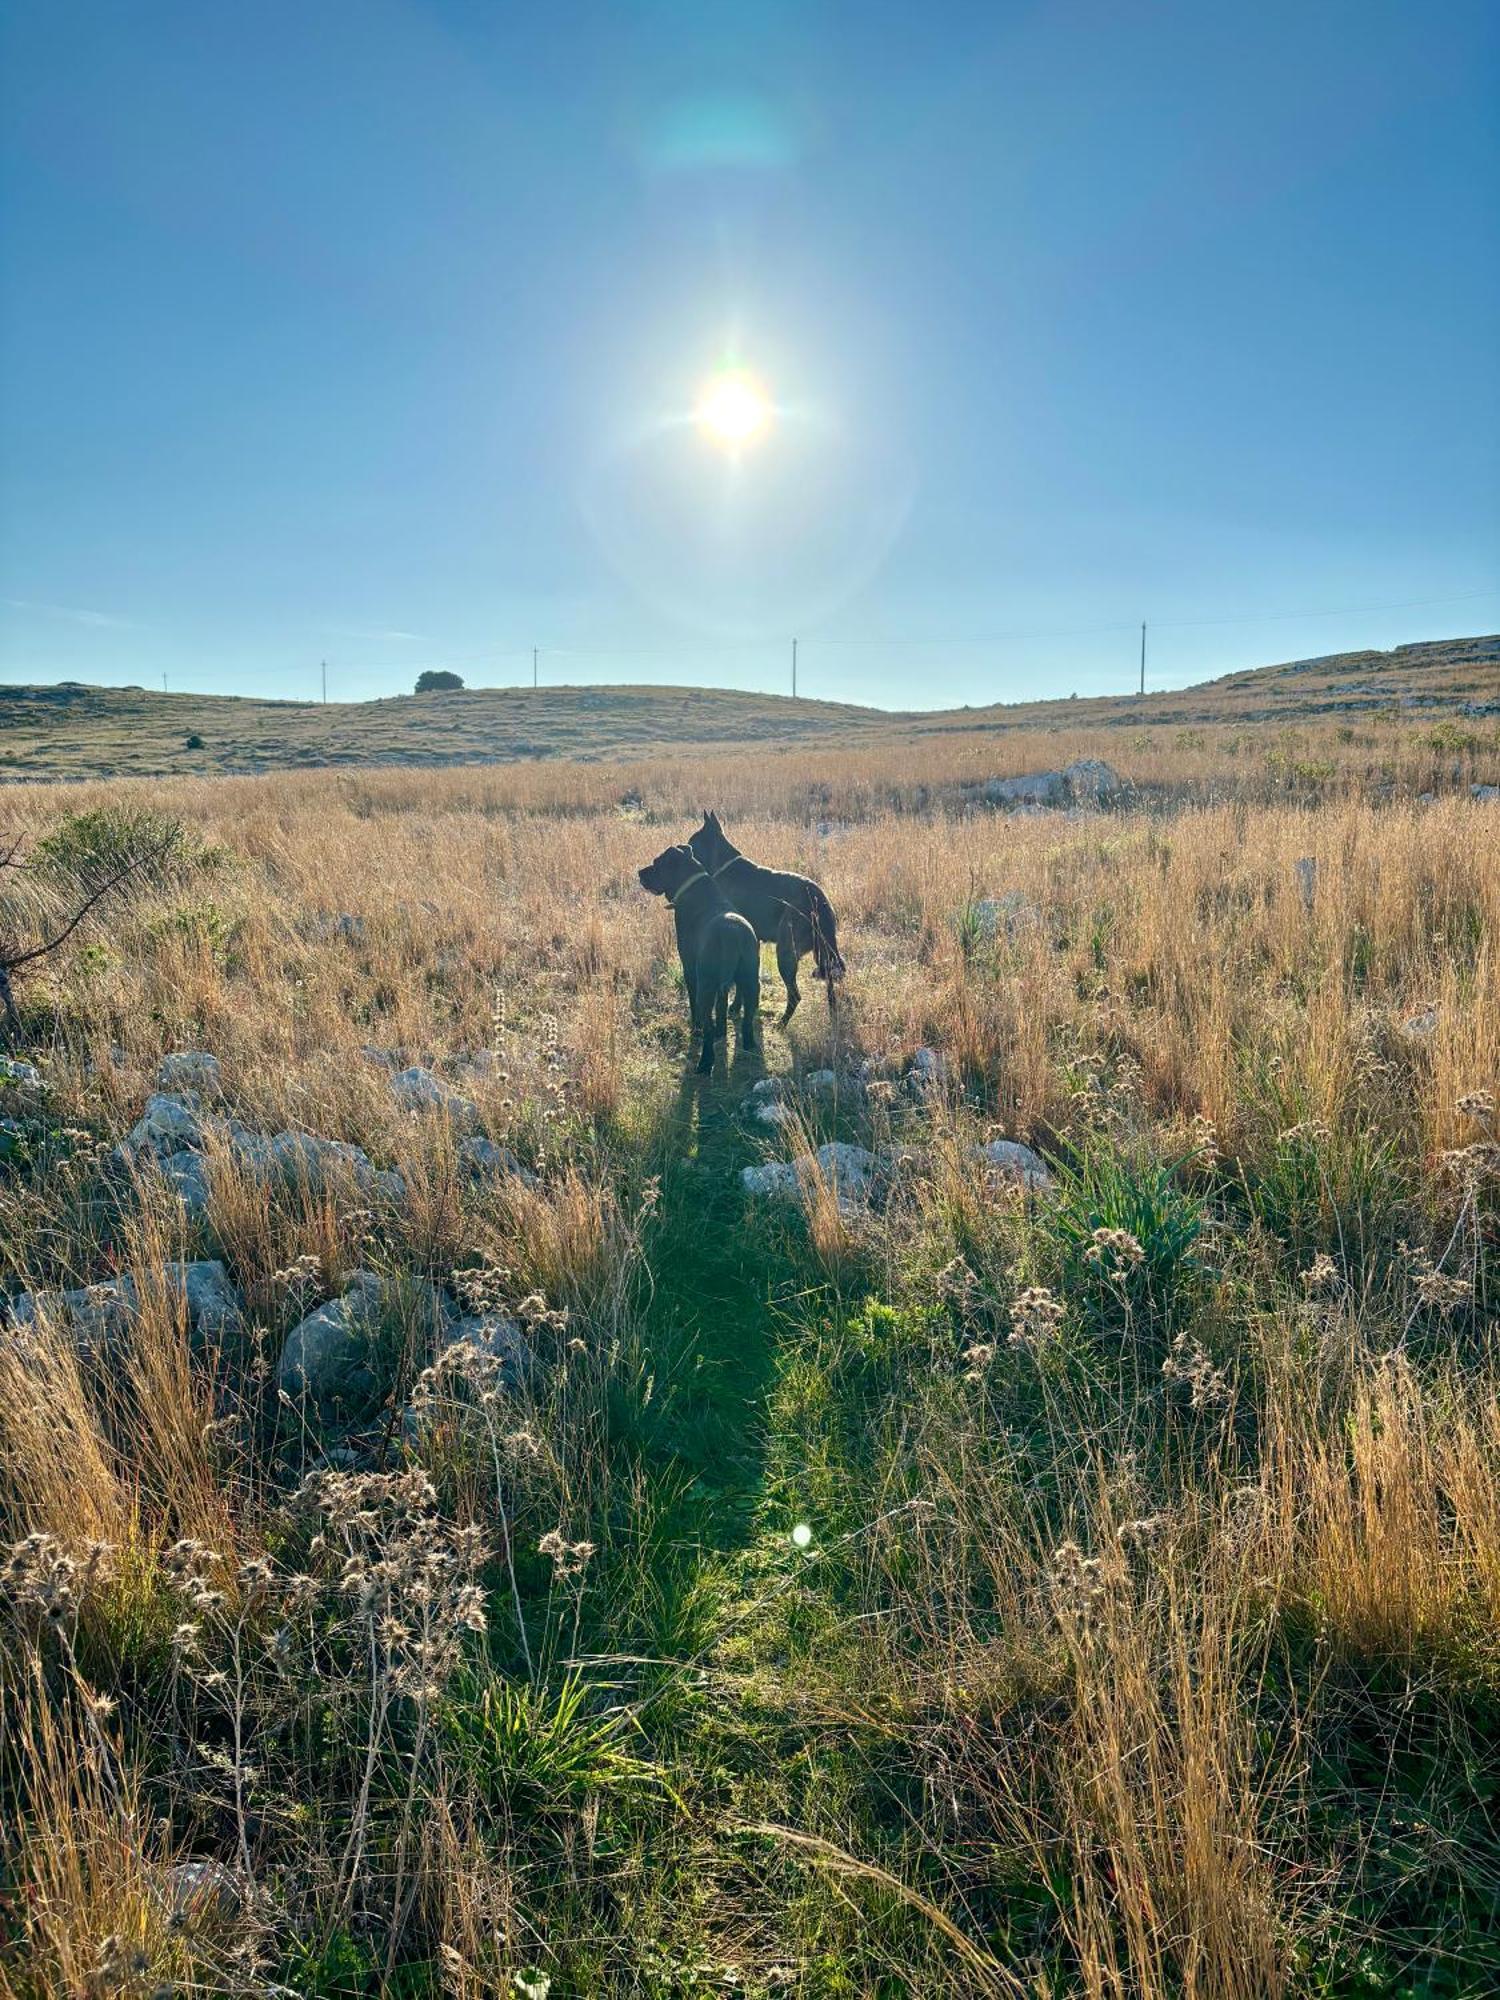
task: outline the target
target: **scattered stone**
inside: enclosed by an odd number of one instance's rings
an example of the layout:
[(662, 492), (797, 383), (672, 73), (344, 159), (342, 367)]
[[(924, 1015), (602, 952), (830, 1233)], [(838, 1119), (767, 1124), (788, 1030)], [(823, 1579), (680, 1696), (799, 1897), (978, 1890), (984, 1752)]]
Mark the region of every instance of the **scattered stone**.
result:
[(770, 1128), (777, 1128), (796, 1123), (796, 1115), (790, 1106), (778, 1099), (768, 1099), (751, 1104), (749, 1114), (757, 1123)]
[(1035, 927), (1041, 920), (1040, 907), (1020, 890), (1011, 890), (996, 898), (980, 898), (965, 906), (958, 919), (960, 933), (969, 926), (982, 942), (994, 942), (1002, 931), (1008, 939), (1013, 939), (1024, 930)]
[(163, 1057), (156, 1074), (156, 1090), (161, 1093), (189, 1092), (201, 1096), (217, 1097), (222, 1094), (221, 1068), (217, 1058), (205, 1051), (175, 1051)]
[(741, 1183), (749, 1194), (783, 1200), (805, 1200), (819, 1179), (831, 1186), (841, 1209), (848, 1213), (862, 1206), (868, 1198), (878, 1164), (877, 1157), (866, 1148), (840, 1141), (831, 1141), (792, 1162), (770, 1162), (742, 1169)]
[(1314, 907), (1318, 874), (1318, 863), (1316, 857), (1306, 856), (1298, 859), (1294, 864), (1294, 873), (1303, 905), (1309, 911)]
[(769, 1161), (760, 1165), (744, 1167), (741, 1174), (741, 1182), (746, 1191), (752, 1195), (780, 1199), (796, 1199), (799, 1193), (799, 1179), (796, 1165), (788, 1162)]
[(0, 1085), (7, 1084), (45, 1090), (48, 1086), (40, 1070), (31, 1062), (8, 1056), (0, 1056)]
[(803, 1079), (803, 1089), (815, 1092), (832, 1092), (837, 1090), (839, 1081), (836, 1072), (828, 1068), (823, 1068), (807, 1073)]
[(474, 1135), (461, 1141), (457, 1150), (458, 1162), (472, 1178), (515, 1178), (535, 1186), (535, 1176), (528, 1172), (513, 1151), (482, 1135)]
[(457, 1122), (466, 1122), (476, 1116), (476, 1107), (472, 1100), (455, 1091), (429, 1070), (418, 1065), (397, 1072), (391, 1079), (392, 1094), (401, 1108), (414, 1113), (434, 1111), (442, 1112)]
[(365, 935), (365, 922), (363, 918), (348, 912), (332, 913), (315, 914), (307, 923), (307, 935), (311, 941), (326, 943), (336, 938), (349, 943), (361, 943)]
[(942, 1059), (937, 1051), (924, 1045), (915, 1051), (905, 1079), (908, 1087), (915, 1096), (928, 1096), (940, 1087), (943, 1078), (944, 1068)]
[(981, 788), (981, 797), (986, 804), (995, 805), (1023, 803), (1044, 806), (1063, 806), (1068, 800), (1067, 782), (1062, 771), (1049, 771), (1006, 778), (992, 778), (985, 780)]
[[(45, 1320), (65, 1322), (84, 1356), (94, 1357), (120, 1343), (140, 1308), (139, 1287), (128, 1273), (117, 1279), (73, 1290), (23, 1293), (9, 1300), (10, 1319), (17, 1326), (34, 1326)], [(182, 1300), (190, 1332), (195, 1338), (221, 1339), (238, 1331), (243, 1323), (241, 1304), (222, 1263), (216, 1260), (170, 1261), (161, 1270), (165, 1288)]]
[(201, 1149), (204, 1133), (200, 1097), (196, 1091), (189, 1090), (176, 1093), (154, 1092), (147, 1098), (142, 1117), (128, 1135), (127, 1145), (137, 1151), (147, 1150), (163, 1156), (181, 1151)]
[(159, 1162), (160, 1172), (173, 1186), (188, 1218), (193, 1221), (201, 1220), (207, 1213), (211, 1192), (204, 1160), (200, 1154), (185, 1150), (168, 1156)]
[(1101, 806), (1117, 798), (1126, 789), (1118, 774), (1106, 761), (1085, 757), (1066, 766), (1063, 776), (1073, 801)]
[(384, 1288), (375, 1273), (359, 1271), (352, 1276), (343, 1294), (305, 1317), (288, 1336), (278, 1365), (277, 1388), (293, 1399), (313, 1404), (320, 1415), (356, 1417), (369, 1412), (379, 1400), (383, 1388), (379, 1339)]
[(997, 1137), (979, 1149), (982, 1157), (1001, 1172), (1019, 1178), (1028, 1188), (1045, 1188), (1052, 1185), (1052, 1177), (1042, 1158), (1031, 1148), (1020, 1142)]
[(1470, 786), (1470, 795), (1473, 800), (1483, 802), (1500, 800), (1500, 784), (1486, 783), (1475, 783)]
[(461, 1343), (497, 1360), (500, 1365), (500, 1385), (509, 1390), (519, 1384), (530, 1363), (530, 1349), (524, 1331), (516, 1321), (504, 1315), (487, 1314), (462, 1318), (453, 1325), (442, 1344), (444, 1351)]
[(188, 1925), (206, 1922), (225, 1922), (237, 1916), (243, 1907), (243, 1898), (238, 1880), (230, 1869), (216, 1860), (195, 1859), (176, 1864), (167, 1871), (165, 1887), (168, 1912), (175, 1922)]
[(1410, 1040), (1419, 1041), (1426, 1040), (1435, 1032), (1438, 1025), (1439, 1013), (1436, 1005), (1430, 1005), (1405, 1019), (1401, 1025), (1401, 1033)]

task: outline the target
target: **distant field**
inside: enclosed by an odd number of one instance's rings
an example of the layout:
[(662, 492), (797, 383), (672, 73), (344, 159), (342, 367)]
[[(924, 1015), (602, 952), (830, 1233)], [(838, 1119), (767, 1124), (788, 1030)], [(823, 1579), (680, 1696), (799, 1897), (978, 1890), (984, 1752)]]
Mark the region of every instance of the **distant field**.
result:
[(613, 760), (699, 746), (909, 743), (914, 735), (979, 735), (988, 739), (1051, 731), (1134, 731), (1274, 723), (1333, 724), (1500, 714), (1500, 636), (1435, 640), (1382, 653), (1349, 653), (1271, 666), (1172, 692), (906, 713), (738, 691), (664, 687), (505, 688), (329, 705), (83, 686), (24, 686), (0, 694), (0, 779), (239, 774), (334, 766), (506, 764), (548, 759)]

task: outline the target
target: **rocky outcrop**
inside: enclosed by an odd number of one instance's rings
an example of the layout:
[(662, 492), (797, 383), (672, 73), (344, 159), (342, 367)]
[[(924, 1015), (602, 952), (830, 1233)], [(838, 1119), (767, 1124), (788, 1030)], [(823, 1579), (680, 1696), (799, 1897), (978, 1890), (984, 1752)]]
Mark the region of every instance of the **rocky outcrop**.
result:
[(391, 1077), (392, 1096), (401, 1108), (413, 1113), (442, 1112), (456, 1123), (470, 1123), (478, 1114), (473, 1101), (456, 1091), (426, 1068), (415, 1066), (401, 1070)]
[[(9, 1315), (12, 1325), (31, 1328), (44, 1323), (66, 1329), (86, 1356), (98, 1358), (123, 1341), (141, 1309), (140, 1287), (128, 1273), (119, 1278), (77, 1289), (21, 1293), (9, 1301)], [(213, 1260), (167, 1262), (161, 1270), (158, 1282), (177, 1310), (183, 1311), (192, 1338), (208, 1345), (239, 1332), (244, 1324), (241, 1303), (222, 1262)]]
[(319, 1418), (358, 1418), (377, 1406), (384, 1388), (379, 1338), (383, 1316), (383, 1287), (377, 1275), (363, 1271), (353, 1274), (343, 1294), (305, 1317), (286, 1338), (277, 1373), (277, 1389), (293, 1401), (309, 1405)]
[(1116, 801), (1127, 789), (1112, 766), (1099, 759), (1079, 759), (1062, 769), (986, 779), (979, 788), (979, 797), (987, 806), (1024, 806), (1059, 809), (1072, 805), (1100, 807)]

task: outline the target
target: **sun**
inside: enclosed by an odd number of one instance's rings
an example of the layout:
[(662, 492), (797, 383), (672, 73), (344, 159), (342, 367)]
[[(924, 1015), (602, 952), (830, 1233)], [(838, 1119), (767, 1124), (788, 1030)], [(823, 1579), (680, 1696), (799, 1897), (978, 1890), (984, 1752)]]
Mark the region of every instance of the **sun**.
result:
[(720, 445), (733, 448), (748, 444), (764, 433), (772, 417), (772, 405), (762, 386), (746, 370), (726, 369), (716, 374), (705, 387), (696, 410), (697, 423), (707, 436)]

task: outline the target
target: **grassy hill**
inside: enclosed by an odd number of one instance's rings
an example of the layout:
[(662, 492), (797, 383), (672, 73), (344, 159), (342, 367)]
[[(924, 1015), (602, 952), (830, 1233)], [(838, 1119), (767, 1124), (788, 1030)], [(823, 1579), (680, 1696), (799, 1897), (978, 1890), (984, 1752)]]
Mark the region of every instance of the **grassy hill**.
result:
[(1242, 672), (1178, 691), (901, 713), (847, 704), (726, 690), (647, 686), (480, 689), (352, 704), (319, 704), (66, 684), (23, 686), (0, 693), (0, 777), (29, 779), (246, 773), (331, 766), (500, 764), (542, 758), (607, 759), (695, 745), (873, 743), (936, 733), (1272, 722), (1409, 710), (1436, 716), (1493, 712), (1500, 703), (1500, 636), (1436, 640), (1381, 652), (1336, 654)]

